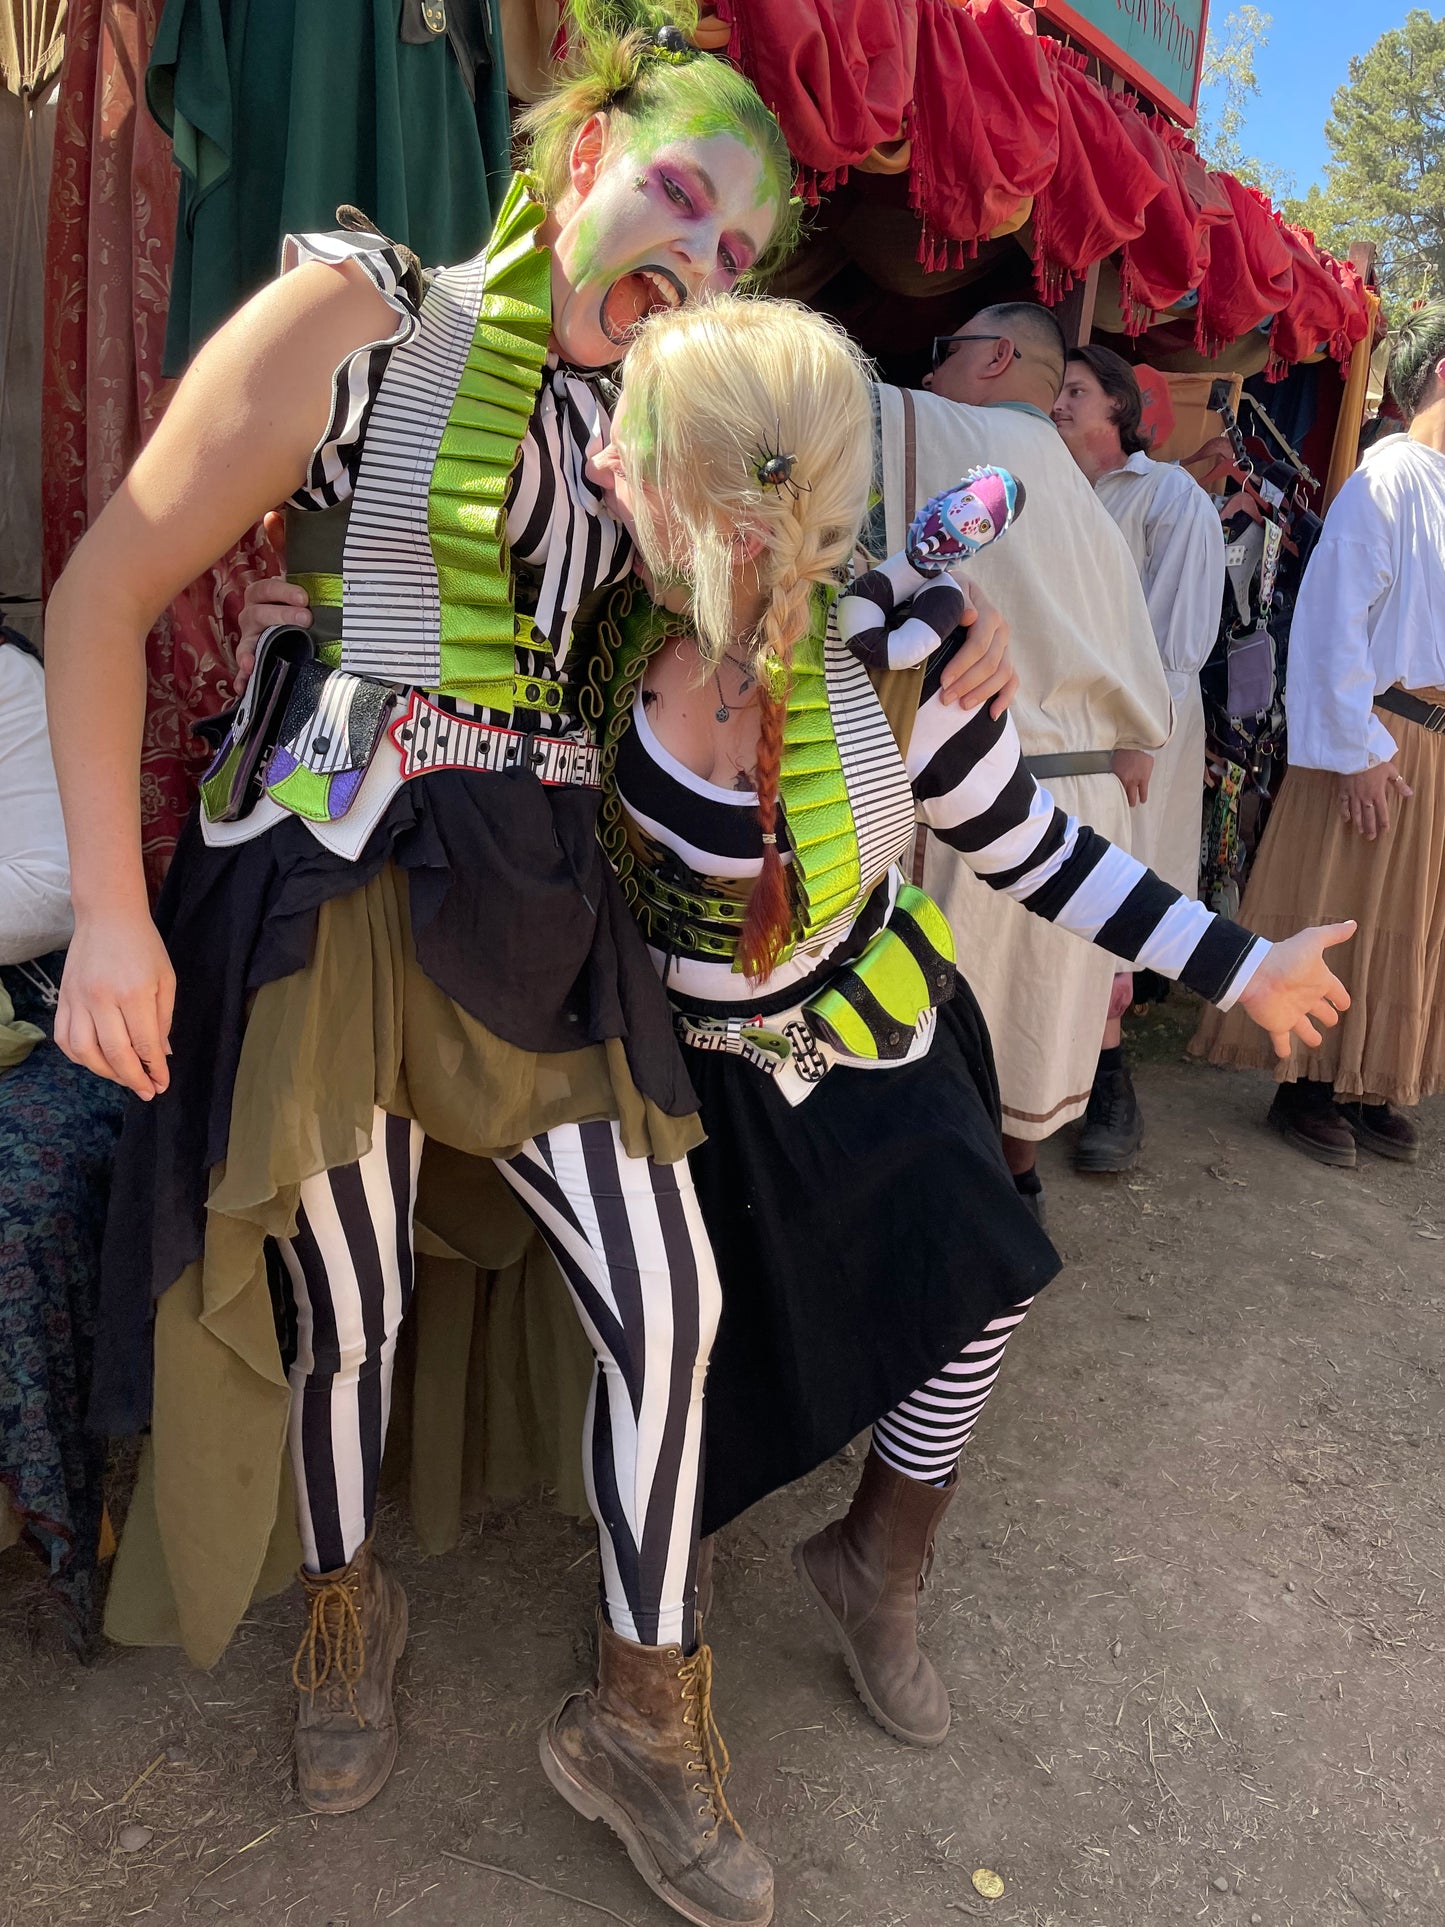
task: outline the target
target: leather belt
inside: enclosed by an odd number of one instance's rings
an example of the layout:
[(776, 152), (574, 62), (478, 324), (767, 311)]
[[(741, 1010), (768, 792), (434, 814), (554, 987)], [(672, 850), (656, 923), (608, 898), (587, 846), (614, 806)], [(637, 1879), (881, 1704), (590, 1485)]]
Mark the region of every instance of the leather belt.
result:
[(1374, 707), (1385, 710), (1414, 722), (1432, 733), (1445, 733), (1445, 703), (1430, 703), (1398, 687), (1393, 687), (1374, 697)]
[(462, 718), (437, 706), (419, 691), (412, 691), (408, 707), (388, 731), (401, 755), (401, 775), (408, 780), (444, 768), (496, 773), (528, 769), (544, 786), (601, 787), (601, 752), (596, 744), (560, 737), (524, 732)]
[(1023, 760), (1030, 773), (1037, 779), (1053, 776), (1075, 776), (1111, 774), (1113, 769), (1113, 752), (1108, 750), (1053, 753), (1037, 756), (1026, 756)]

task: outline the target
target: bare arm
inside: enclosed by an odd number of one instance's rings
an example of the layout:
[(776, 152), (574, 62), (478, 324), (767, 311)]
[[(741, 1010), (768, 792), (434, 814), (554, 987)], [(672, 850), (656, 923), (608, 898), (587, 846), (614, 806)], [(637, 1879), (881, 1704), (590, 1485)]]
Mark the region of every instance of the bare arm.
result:
[(170, 600), (298, 485), (329, 418), (333, 370), (356, 348), (391, 334), (395, 318), (357, 269), (305, 266), (256, 296), (201, 350), (147, 447), (73, 556), (52, 595), (47, 612), (47, 693), (54, 755), (69, 844), (76, 927), (57, 1013), (56, 1042), (76, 1061), (148, 1097), (164, 1088), (174, 978), (149, 916), (141, 859), (138, 766), (144, 716), (144, 638)]

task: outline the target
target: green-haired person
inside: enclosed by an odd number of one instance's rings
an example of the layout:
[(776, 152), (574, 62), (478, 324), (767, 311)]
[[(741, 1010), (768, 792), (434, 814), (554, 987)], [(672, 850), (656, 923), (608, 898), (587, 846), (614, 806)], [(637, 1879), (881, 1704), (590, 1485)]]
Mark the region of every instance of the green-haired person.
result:
[[(694, 1606), (701, 1399), (720, 1291), (685, 1160), (701, 1131), (662, 988), (596, 839), (599, 751), (577, 714), (567, 669), (574, 614), (631, 567), (632, 543), (585, 466), (610, 437), (604, 377), (646, 316), (744, 283), (789, 244), (791, 164), (778, 127), (746, 80), (664, 22), (629, 26), (615, 11), (580, 19), (560, 87), (526, 119), (527, 158), (480, 256), (428, 275), (376, 233), (293, 237), (283, 273), (204, 345), (143, 455), (77, 550), (48, 609), (50, 709), (73, 868), (76, 926), (57, 1014), (57, 1042), (76, 1061), (132, 1090), (108, 1235), (96, 1418), (115, 1432), (152, 1424), (152, 1460), (120, 1560), (165, 1571), (164, 1612), (196, 1660), (213, 1663), (262, 1582), (295, 1490), (306, 1620), (295, 1665), (297, 1788), (314, 1812), (349, 1812), (378, 1793), (398, 1750), (392, 1677), (406, 1637), (406, 1599), (371, 1543), (397, 1336), (413, 1289), (413, 1214), (424, 1142), (491, 1161), (547, 1233), (598, 1359), (583, 1456), (602, 1549), (600, 1682), (584, 1702), (595, 1789), (568, 1793), (615, 1826), (652, 1889), (693, 1922), (762, 1923), (772, 1916), (772, 1871), (728, 1814)], [(270, 630), (238, 707), (214, 725), (215, 756), (152, 922), (142, 877), (138, 779), (145, 632), (174, 595), (278, 501), (287, 503), (290, 570), (318, 611), (311, 627)]]

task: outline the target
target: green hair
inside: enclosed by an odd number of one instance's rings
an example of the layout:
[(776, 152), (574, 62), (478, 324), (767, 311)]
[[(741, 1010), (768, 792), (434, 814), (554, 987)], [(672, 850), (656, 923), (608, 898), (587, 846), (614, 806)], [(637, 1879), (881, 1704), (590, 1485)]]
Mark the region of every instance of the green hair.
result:
[(1434, 302), (1410, 314), (1396, 336), (1389, 363), (1389, 387), (1407, 420), (1412, 419), (1424, 404), (1433, 382), (1435, 368), (1445, 356), (1445, 303)]
[(525, 166), (536, 180), (546, 205), (554, 206), (568, 190), (570, 153), (579, 131), (595, 113), (605, 112), (643, 138), (660, 127), (697, 136), (730, 133), (758, 151), (775, 217), (770, 239), (747, 278), (758, 282), (782, 263), (796, 246), (801, 214), (792, 193), (794, 164), (777, 121), (748, 80), (729, 63), (690, 46), (674, 54), (657, 46), (658, 29), (672, 26), (686, 39), (698, 25), (694, 0), (571, 0), (568, 54), (557, 87), (522, 116), (519, 123)]

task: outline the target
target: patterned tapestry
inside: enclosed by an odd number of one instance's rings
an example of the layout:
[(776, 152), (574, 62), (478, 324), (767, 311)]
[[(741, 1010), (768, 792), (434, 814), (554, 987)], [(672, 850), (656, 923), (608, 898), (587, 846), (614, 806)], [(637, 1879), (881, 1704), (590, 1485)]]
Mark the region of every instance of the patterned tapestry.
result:
[[(57, 118), (47, 239), (42, 498), (46, 594), (81, 536), (104, 505), (163, 411), (172, 385), (160, 379), (177, 200), (177, 180), (167, 139), (145, 110), (142, 85), (161, 0), (70, 0)], [(178, 598), (147, 637), (147, 714), (141, 771), (144, 854), (152, 894), (158, 887), (208, 756), (190, 726), (232, 700), (233, 653), (240, 602), (247, 580), (277, 566), (274, 554), (257, 529)]]

